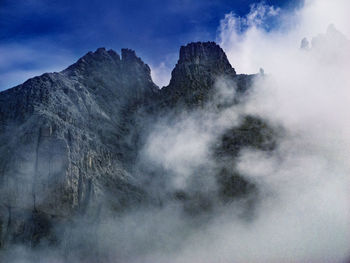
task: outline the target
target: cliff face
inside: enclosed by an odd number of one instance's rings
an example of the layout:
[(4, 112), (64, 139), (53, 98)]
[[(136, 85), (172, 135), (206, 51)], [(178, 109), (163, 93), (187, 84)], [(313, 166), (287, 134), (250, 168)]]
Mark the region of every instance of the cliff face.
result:
[[(149, 67), (138, 58), (132, 50), (122, 50), (122, 59), (113, 51), (99, 50), (87, 54), (76, 63), (60, 73), (52, 73), (33, 78), (14, 88), (0, 93), (0, 127), (1, 215), (3, 224), (2, 231), (3, 238), (16, 235), (24, 239), (30, 239), (21, 228), (32, 228), (26, 225), (33, 211), (40, 211), (50, 218), (66, 217), (78, 211), (83, 213), (90, 205), (95, 207), (89, 211), (99, 212), (99, 200), (108, 197), (108, 188), (113, 192), (116, 207), (125, 202), (136, 202), (141, 199), (141, 192), (120, 161), (128, 154), (128, 149), (123, 146), (128, 135), (127, 110), (135, 103), (153, 95), (158, 89), (151, 80)], [(122, 199), (127, 195), (132, 198)]]
[(212, 94), (214, 84), (217, 78), (223, 76), (228, 79), (232, 79), (236, 77), (236, 73), (230, 64), (223, 50), (215, 42), (208, 42), (204, 43), (198, 42), (196, 43), (191, 43), (186, 46), (182, 46), (180, 50), (179, 60), (171, 74), (171, 79), (169, 85), (162, 89), (163, 99), (165, 104), (173, 106), (178, 103), (184, 104), (191, 107), (194, 105), (201, 106)]
[[(77, 215), (98, 218), (103, 211), (121, 211), (126, 208), (141, 205), (151, 198), (141, 182), (135, 176), (133, 166), (151, 123), (142, 120), (145, 115), (148, 120), (158, 118), (161, 112), (174, 110), (175, 114), (181, 109), (191, 110), (200, 108), (212, 98), (216, 79), (223, 77), (235, 84), (237, 92), (243, 94), (248, 88), (254, 76), (237, 75), (220, 47), (211, 41), (206, 43), (192, 43), (180, 49), (180, 58), (173, 72), (169, 86), (160, 90), (152, 81), (149, 67), (131, 50), (123, 49), (120, 57), (116, 52), (102, 48), (87, 54), (62, 72), (45, 74), (31, 79), (16, 87), (0, 93), (0, 246), (15, 242), (30, 242), (33, 246), (45, 237), (49, 240), (54, 240), (51, 229), (55, 222), (67, 220)], [(238, 135), (230, 135), (239, 133), (238, 129), (228, 131), (216, 152), (218, 156), (229, 156), (233, 158), (240, 147), (254, 145)], [(234, 172), (220, 172), (224, 185), (222, 192), (227, 197), (236, 197), (235, 192), (247, 193), (252, 187)], [(260, 129), (253, 120), (255, 134), (259, 134)], [(259, 144), (271, 143), (263, 138)], [(245, 131), (250, 129), (249, 123), (245, 125)], [(229, 152), (234, 148), (235, 153)]]

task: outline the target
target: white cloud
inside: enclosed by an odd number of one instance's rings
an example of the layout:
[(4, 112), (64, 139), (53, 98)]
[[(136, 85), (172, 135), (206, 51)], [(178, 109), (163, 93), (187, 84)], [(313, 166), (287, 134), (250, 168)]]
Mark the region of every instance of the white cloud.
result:
[[(350, 127), (348, 119), (350, 115), (349, 43), (344, 22), (350, 6), (346, 1), (306, 1), (304, 8), (288, 13), (263, 5), (255, 5), (246, 17), (240, 18), (231, 13), (225, 16), (221, 23), (218, 37), (232, 64), (241, 72), (255, 73), (262, 66), (268, 74), (256, 82), (250, 99), (244, 106), (243, 113), (258, 115), (271, 122), (283, 126), (286, 133), (273, 155), (251, 150), (242, 150), (237, 167), (241, 173), (255, 181), (261, 192), (261, 199), (255, 218), (250, 222), (242, 222), (235, 217), (237, 207), (228, 205), (209, 225), (187, 237), (181, 249), (170, 254), (155, 254), (144, 262), (161, 262), (165, 257), (168, 262), (224, 262), (260, 262), (312, 262), (346, 262), (350, 254), (350, 208), (348, 188), (350, 184)], [(157, 149), (147, 154), (162, 165), (170, 164), (175, 174), (183, 174), (183, 170), (191, 163), (196, 169), (203, 162), (210, 161), (207, 154), (208, 146), (217, 135), (211, 131), (220, 123), (216, 119), (222, 119), (226, 126), (237, 124), (234, 120), (229, 120), (228, 116), (240, 115), (242, 109), (234, 107), (227, 112), (216, 114), (214, 118), (203, 118), (193, 115), (173, 126), (160, 127), (149, 142), (148, 149)], [(278, 28), (270, 29), (263, 24), (272, 17), (281, 24)], [(300, 49), (300, 43), (305, 36), (311, 40), (311, 47), (308, 51)], [(224, 95), (228, 85), (218, 82)], [(337, 28), (345, 30), (341, 33), (328, 25), (332, 23)], [(173, 145), (162, 143), (172, 141)]]
[[(242, 107), (232, 107), (225, 111), (204, 111), (205, 114), (195, 113), (158, 124), (149, 138), (143, 153), (147, 166), (158, 165), (175, 175), (175, 185), (181, 187), (198, 167), (210, 165), (209, 146), (222, 131), (237, 124), (241, 113), (258, 115), (272, 123), (283, 125), (286, 134), (273, 155), (251, 150), (242, 150), (237, 167), (242, 173), (256, 182), (261, 192), (261, 198), (254, 218), (248, 222), (237, 219), (236, 214), (240, 206), (229, 205), (217, 210), (217, 214), (204, 226), (194, 226), (180, 216), (178, 207), (169, 206), (160, 211), (144, 211), (128, 214), (124, 217), (114, 219), (96, 230), (99, 249), (110, 256), (111, 261), (118, 257), (125, 262), (232, 263), (293, 262), (297, 263), (347, 262), (350, 251), (350, 204), (349, 200), (350, 170), (350, 107), (349, 54), (347, 18), (350, 5), (348, 1), (309, 0), (302, 9), (288, 13), (263, 5), (256, 5), (246, 18), (238, 18), (233, 13), (227, 14), (220, 26), (219, 39), (231, 62), (241, 73), (257, 72), (260, 67), (264, 68), (267, 75), (256, 82), (250, 100)], [(230, 85), (218, 79), (219, 99), (231, 97)], [(310, 50), (300, 50), (300, 41), (305, 37), (315, 37)], [(280, 22), (280, 28), (268, 29), (264, 24), (270, 17)], [(332, 22), (339, 32), (331, 28), (326, 32), (327, 28)]]
[(171, 68), (167, 66), (166, 66), (165, 62), (161, 62), (159, 65), (155, 66), (150, 65), (151, 69), (151, 74), (153, 82), (161, 88), (168, 85), (170, 80), (171, 70)]
[[(347, 262), (350, 254), (350, 207), (348, 186), (350, 185), (350, 125), (348, 119), (350, 115), (350, 82), (348, 74), (350, 67), (349, 43), (347, 29), (344, 23), (350, 4), (344, 1), (306, 1), (304, 8), (288, 13), (263, 5), (254, 6), (250, 14), (243, 18), (236, 17), (233, 13), (228, 14), (220, 24), (219, 39), (231, 62), (241, 72), (255, 73), (262, 66), (268, 74), (256, 82), (250, 99), (244, 106), (243, 113), (258, 115), (271, 122), (283, 126), (286, 134), (273, 155), (251, 150), (242, 151), (237, 165), (240, 172), (258, 183), (262, 199), (255, 218), (249, 223), (238, 220), (235, 216), (235, 206), (228, 207), (213, 220), (206, 228), (194, 233), (184, 241), (182, 249), (171, 254), (155, 255), (145, 262), (161, 262), (165, 258), (170, 262), (239, 262), (312, 262)], [(216, 135), (209, 129), (200, 128), (203, 123), (208, 127), (216, 127), (218, 115), (226, 125), (237, 123), (233, 120), (228, 120), (228, 116), (242, 113), (240, 108), (231, 108), (228, 114), (216, 115), (216, 118), (199, 118), (195, 116), (188, 116), (186, 123), (190, 120), (191, 125), (168, 126), (157, 131), (165, 136), (156, 136), (162, 142), (152, 146), (159, 145), (173, 137), (177, 138), (172, 146), (166, 145), (156, 148), (161, 150), (153, 157), (161, 163), (174, 165), (175, 175), (189, 163), (197, 168), (203, 161), (208, 162), (207, 150), (210, 143)], [(281, 26), (270, 30), (263, 24), (271, 17), (278, 20)], [(300, 49), (301, 40), (308, 36), (311, 45), (309, 50)], [(225, 95), (226, 85), (218, 81)], [(169, 129), (173, 136), (168, 133)]]
[[(236, 256), (239, 262), (345, 262), (350, 251), (350, 240), (349, 215), (350, 207), (348, 189), (350, 182), (349, 174), (350, 170), (350, 127), (348, 119), (350, 112), (350, 82), (348, 74), (350, 67), (350, 43), (347, 17), (350, 10), (350, 3), (346, 1), (306, 1), (304, 8), (291, 13), (284, 13), (278, 16), (280, 27), (271, 31), (261, 26), (261, 20), (251, 22), (242, 34), (238, 26), (242, 20), (229, 13), (221, 23), (219, 39), (231, 63), (241, 72), (257, 72), (259, 67), (263, 67), (269, 75), (255, 83), (252, 99), (246, 106), (246, 113), (256, 114), (275, 123), (283, 124), (288, 135), (281, 143), (274, 156), (268, 156), (262, 153), (249, 151), (242, 152), (239, 167), (241, 172), (257, 180), (277, 197), (262, 201), (261, 214), (253, 224), (243, 229), (237, 225), (229, 223), (221, 230), (226, 233), (231, 226), (230, 238), (224, 240), (231, 244), (230, 249), (236, 250), (236, 243), (240, 243), (239, 255), (228, 252), (227, 262)], [(311, 50), (301, 50), (299, 46), (303, 36), (311, 39)], [(264, 16), (269, 16), (267, 11)]]

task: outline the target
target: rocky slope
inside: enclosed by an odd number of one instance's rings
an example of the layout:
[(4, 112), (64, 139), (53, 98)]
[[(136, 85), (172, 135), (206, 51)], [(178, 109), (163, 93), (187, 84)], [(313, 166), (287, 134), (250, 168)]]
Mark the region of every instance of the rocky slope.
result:
[[(221, 77), (236, 87), (236, 95), (228, 104), (237, 104), (247, 91), (255, 75), (238, 75), (229, 63), (223, 50), (213, 42), (202, 43), (198, 42), (181, 47), (179, 60), (172, 73), (170, 84), (160, 90), (152, 81), (149, 67), (129, 49), (123, 49), (120, 56), (112, 50), (101, 48), (87, 54), (63, 71), (58, 73), (47, 73), (29, 80), (18, 86), (0, 93), (0, 247), (5, 247), (12, 243), (27, 243), (34, 246), (44, 239), (55, 244), (57, 238), (51, 233), (54, 225), (71, 219), (79, 215), (94, 220), (106, 213), (121, 213), (125, 209), (155, 202), (151, 192), (146, 189), (145, 178), (151, 181), (155, 173), (162, 174), (162, 170), (135, 169), (139, 151), (142, 147), (153, 123), (165, 116), (176, 116), (185, 110), (189, 112), (202, 109), (209, 104), (215, 104), (215, 82)], [(255, 186), (233, 171), (229, 171), (225, 164), (228, 159), (234, 160), (242, 147), (255, 147), (270, 151), (274, 144), (272, 130), (256, 117), (247, 117), (240, 128), (227, 129), (213, 151), (219, 167), (213, 176), (218, 177), (222, 199), (227, 201), (256, 191)], [(201, 196), (186, 192), (177, 192), (169, 197), (185, 203), (186, 209), (195, 211), (212, 205), (213, 200), (209, 200), (209, 205), (202, 205), (204, 200)], [(213, 105), (219, 108), (227, 105)]]

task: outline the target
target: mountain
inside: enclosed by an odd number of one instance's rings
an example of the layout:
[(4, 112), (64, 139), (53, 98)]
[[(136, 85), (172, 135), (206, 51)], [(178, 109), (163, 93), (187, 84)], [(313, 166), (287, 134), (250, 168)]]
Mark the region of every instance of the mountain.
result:
[[(249, 88), (257, 75), (240, 75), (235, 72), (222, 49), (214, 42), (197, 42), (181, 47), (179, 59), (172, 73), (169, 86), (159, 89), (152, 81), (149, 67), (131, 50), (122, 48), (120, 57), (115, 51), (102, 48), (88, 53), (66, 69), (57, 73), (46, 73), (28, 80), (20, 85), (0, 93), (0, 247), (6, 248), (12, 244), (28, 244), (34, 247), (45, 241), (54, 244), (61, 242), (55, 232), (56, 225), (63, 225), (77, 218), (88, 218), (94, 221), (108, 214), (121, 214), (128, 210), (142, 207), (163, 205), (167, 202), (179, 202), (190, 215), (195, 216), (203, 211), (210, 211), (216, 202), (230, 202), (239, 198), (248, 199), (251, 204), (258, 194), (258, 188), (226, 164), (236, 159), (242, 147), (254, 147), (271, 152), (276, 142), (274, 130), (262, 120), (253, 116), (243, 116), (240, 127), (233, 126), (222, 131), (211, 151), (215, 164), (212, 176), (219, 186), (214, 197), (208, 198), (208, 192), (188, 189), (180, 190), (160, 186), (154, 191), (147, 187), (159, 177), (162, 185), (168, 184), (167, 170), (149, 163), (140, 162), (140, 153), (156, 123), (165, 116), (174, 122), (185, 112), (205, 112), (209, 106), (214, 113), (238, 104), (249, 94)], [(216, 100), (216, 84), (218, 79), (235, 88), (235, 95), (227, 101)]]

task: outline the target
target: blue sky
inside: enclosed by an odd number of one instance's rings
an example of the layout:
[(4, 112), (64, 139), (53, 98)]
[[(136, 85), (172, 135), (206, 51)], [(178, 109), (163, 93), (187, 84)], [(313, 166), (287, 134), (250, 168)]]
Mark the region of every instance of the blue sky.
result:
[[(228, 12), (233, 12), (240, 16), (244, 16), (250, 9), (250, 5), (256, 2), (252, 0), (224, 0), (220, 1), (208, 0), (150, 0), (146, 1), (134, 0), (74, 0), (63, 0), (59, 1), (49, 0), (0, 0), (0, 91), (21, 83), (30, 77), (46, 72), (61, 70), (89, 51), (101, 46), (114, 49), (119, 52), (120, 48), (126, 47), (135, 49), (138, 55), (147, 63), (155, 66), (164, 61), (169, 67), (176, 62), (178, 51), (180, 46), (192, 41), (202, 41), (215, 40), (220, 21)], [(299, 1), (287, 0), (265, 0), (266, 4), (277, 6), (283, 9), (294, 8)]]

